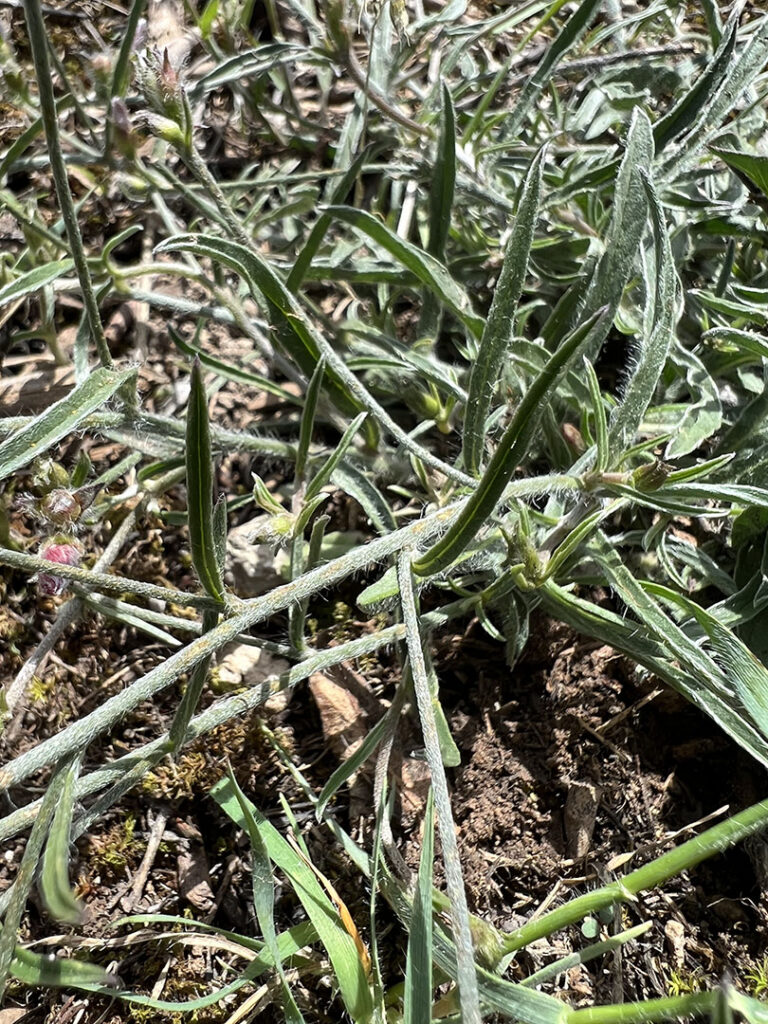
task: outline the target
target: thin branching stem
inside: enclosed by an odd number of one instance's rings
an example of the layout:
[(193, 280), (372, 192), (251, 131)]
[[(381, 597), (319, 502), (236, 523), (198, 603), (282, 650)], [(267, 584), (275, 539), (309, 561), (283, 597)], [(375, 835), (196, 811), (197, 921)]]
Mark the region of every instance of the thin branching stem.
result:
[(457, 973), (463, 1021), (467, 1024), (480, 1024), (481, 1018), (475, 964), (475, 958), (466, 897), (448, 787), (443, 764), (431, 690), (421, 640), (411, 566), (411, 551), (403, 548), (398, 557), (397, 568), (408, 655), (434, 794), (435, 809), (442, 846), (447, 890), (450, 901), (450, 910), (457, 955)]

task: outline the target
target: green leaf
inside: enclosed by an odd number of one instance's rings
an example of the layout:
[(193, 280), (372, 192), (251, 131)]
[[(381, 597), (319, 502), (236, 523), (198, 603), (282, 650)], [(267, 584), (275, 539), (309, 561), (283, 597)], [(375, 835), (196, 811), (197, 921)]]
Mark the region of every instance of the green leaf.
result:
[(516, 98), (513, 110), (506, 120), (500, 135), (499, 147), (516, 137), (519, 129), (540, 93), (550, 79), (558, 63), (576, 44), (582, 36), (600, 7), (601, 0), (583, 0), (554, 39), (547, 44), (541, 61)]
[(208, 354), (198, 347), (185, 341), (170, 325), (168, 331), (170, 338), (181, 351), (192, 358), (198, 357), (202, 365), (226, 379), (255, 386), (291, 404), (301, 406), (302, 399), (274, 382), (259, 374), (240, 368)]
[(336, 468), (342, 461), (357, 433), (366, 418), (367, 413), (360, 413), (348, 426), (338, 444), (332, 453), (314, 475), (306, 490), (305, 501), (310, 502), (330, 480)]
[[(178, 235), (161, 243), (156, 251), (188, 251), (228, 266), (244, 278), (257, 300), (266, 299), (269, 313), (276, 327), (278, 341), (286, 353), (309, 379), (312, 375), (318, 363), (320, 352), (315, 332), (304, 311), (269, 264), (260, 256), (236, 242), (210, 235)], [(326, 369), (326, 388), (335, 406), (344, 414), (353, 416), (361, 411), (361, 406), (349, 393), (348, 387), (340, 381), (333, 368)]]
[(444, 261), (445, 247), (450, 227), (453, 206), (456, 175), (456, 134), (455, 115), (450, 90), (444, 81), (442, 87), (442, 105), (438, 146), (429, 192), (429, 235), (428, 252), (438, 260)]
[(392, 727), (392, 717), (388, 711), (368, 732), (359, 747), (337, 767), (323, 787), (317, 799), (315, 810), (318, 820), (322, 819), (328, 803), (344, 783), (365, 763), (375, 750), (388, 729)]
[[(117, 997), (126, 1002), (168, 1012), (191, 1012), (220, 1002), (260, 977), (275, 965), (271, 954), (264, 944), (244, 936), (204, 923), (172, 915), (149, 914), (132, 916), (118, 921), (116, 925), (157, 923), (175, 926), (194, 927), (197, 931), (212, 932), (243, 946), (244, 951), (251, 951), (258, 954), (237, 978), (225, 986), (198, 998), (185, 1001), (172, 1001), (156, 999), (123, 991), (116, 993)], [(305, 921), (280, 934), (277, 941), (279, 954), (283, 962), (317, 939), (317, 934), (309, 921)]]
[(215, 69), (197, 80), (190, 91), (191, 99), (202, 98), (207, 93), (233, 82), (238, 83), (259, 78), (282, 64), (302, 58), (310, 62), (318, 63), (318, 58), (313, 56), (307, 48), (297, 44), (279, 41), (262, 45), (255, 49), (245, 50), (228, 59), (217, 61)]
[[(99, 991), (106, 988), (114, 989), (117, 984), (117, 977), (101, 967), (88, 962), (36, 953), (17, 945), (11, 965), (11, 974), (21, 982), (33, 988), (49, 987), (72, 988), (87, 991)], [(105, 993), (114, 997), (114, 990)]]
[(325, 368), (325, 360), (321, 358), (309, 382), (306, 393), (300, 428), (295, 465), (295, 479), (299, 482), (303, 482), (314, 427), (315, 419)]
[(219, 11), (219, 0), (209, 0), (198, 20), (198, 26), (204, 40), (208, 40)]
[(422, 576), (433, 575), (443, 570), (462, 553), (479, 531), (485, 527), (506, 486), (519, 464), (525, 457), (535, 434), (546, 404), (562, 378), (571, 360), (580, 350), (590, 347), (595, 337), (603, 334), (611, 311), (604, 308), (599, 310), (567, 338), (560, 347), (549, 359), (541, 373), (533, 382), (520, 403), (485, 472), (461, 513), (443, 537), (428, 551), (413, 563), (414, 572)]
[[(263, 815), (248, 801), (250, 811), (272, 861), (286, 875), (316, 930), (327, 952), (347, 1011), (356, 1024), (366, 1024), (371, 1018), (373, 1003), (370, 987), (353, 938), (345, 928), (336, 909), (310, 868)], [(241, 828), (246, 829), (246, 821), (241, 804), (229, 779), (224, 779), (213, 788), (211, 795), (233, 821)]]
[[(211, 659), (208, 655), (193, 668), (181, 699), (176, 709), (169, 731), (169, 745), (172, 752), (178, 751), (184, 743), (189, 724), (197, 708), (208, 674)], [(215, 627), (218, 621), (218, 613), (210, 611), (203, 612), (202, 633), (207, 633)]]
[(75, 794), (75, 784), (79, 773), (80, 759), (75, 757), (62, 771), (61, 788), (44, 854), (39, 886), (41, 897), (49, 914), (57, 921), (68, 924), (77, 924), (81, 922), (83, 913), (82, 903), (75, 897), (69, 881), (69, 849)]
[(0, 306), (16, 301), (43, 288), (72, 271), (74, 264), (73, 259), (64, 259), (59, 261), (45, 263), (21, 275), (1, 288), (0, 289)]
[(646, 189), (641, 172), (652, 165), (654, 154), (652, 130), (647, 114), (639, 107), (635, 107), (627, 136), (625, 153), (620, 166), (613, 197), (613, 208), (604, 251), (596, 268), (586, 296), (584, 316), (605, 305), (612, 313), (602, 336), (594, 338), (590, 350), (586, 352), (587, 357), (594, 359), (622, 300), (624, 289), (635, 269), (638, 249), (645, 225), (647, 213), (647, 198)]
[(592, 363), (584, 357), (583, 363), (591, 398), (595, 439), (596, 455), (594, 468), (597, 473), (602, 473), (607, 469), (610, 463), (610, 452), (607, 425), (604, 402), (598, 379)]
[[(704, 104), (684, 139), (671, 153), (662, 170), (662, 174), (679, 173), (682, 168), (720, 129), (723, 123), (735, 109), (745, 91), (764, 70), (768, 56), (768, 19), (763, 18), (752, 33), (746, 46), (735, 59), (729, 59), (727, 73), (713, 92), (710, 100)], [(738, 19), (740, 11), (734, 11), (733, 19)]]
[(336, 465), (331, 475), (331, 481), (354, 499), (362, 508), (379, 534), (383, 535), (397, 529), (397, 524), (389, 505), (379, 490), (363, 471), (349, 462)]
[(717, 50), (708, 66), (699, 77), (691, 89), (684, 91), (680, 98), (665, 115), (656, 122), (653, 129), (654, 139), (657, 154), (661, 152), (670, 141), (690, 127), (720, 87), (731, 65), (736, 42), (736, 31), (738, 23), (738, 14), (734, 13), (729, 19)]
[(117, 371), (103, 368), (96, 368), (83, 383), (75, 387), (69, 395), (52, 405), (32, 422), (18, 431), (0, 445), (0, 480), (5, 478), (30, 462), (68, 434), (72, 433), (85, 418), (105, 403), (136, 373), (135, 369)]
[[(332, 221), (331, 215), (327, 212), (321, 214), (313, 226), (301, 251), (287, 278), (286, 286), (289, 291), (295, 294), (299, 289), (306, 275)], [(356, 158), (342, 175), (331, 194), (331, 204), (341, 204), (346, 198), (364, 166), (372, 158), (372, 147), (367, 147)]]
[(464, 290), (451, 276), (443, 264), (411, 243), (401, 238), (384, 223), (365, 211), (343, 206), (334, 205), (327, 208), (326, 212), (337, 219), (348, 223), (377, 243), (415, 275), (420, 282), (431, 290), (438, 299), (444, 303), (471, 332), (476, 338), (482, 336), (483, 320), (473, 313), (470, 298)]
[(432, 1018), (432, 943), (433, 939), (432, 914), (432, 881), (434, 854), (434, 806), (433, 793), (430, 787), (426, 806), (418, 875), (408, 936), (404, 998), (404, 1024), (419, 1024)]
[(187, 413), (186, 440), (186, 472), (188, 520), (192, 561), (203, 588), (208, 595), (218, 601), (223, 601), (224, 593), (223, 584), (216, 553), (213, 523), (213, 499), (212, 456), (206, 392), (199, 362), (196, 358), (193, 364), (190, 381), (191, 387)]
[(768, 157), (754, 154), (750, 154), (736, 150), (710, 146), (710, 150), (720, 157), (737, 175), (742, 180), (747, 179), (747, 186), (757, 187), (768, 198)]
[(680, 607), (700, 625), (707, 638), (724, 677), (733, 688), (753, 721), (763, 734), (768, 738), (768, 671), (747, 647), (725, 626), (715, 617), (686, 596), (667, 588), (662, 588), (657, 585), (653, 589)]
[(684, 372), (693, 401), (687, 404), (685, 412), (665, 450), (665, 459), (673, 459), (690, 453), (715, 434), (722, 424), (722, 407), (717, 387), (700, 358), (677, 343), (673, 349), (673, 360)]
[(543, 165), (547, 150), (544, 146), (533, 159), (524, 179), (520, 201), (491, 306), (483, 331), (478, 354), (472, 367), (464, 418), (462, 458), (466, 472), (476, 476), (480, 468), (486, 437), (486, 423), (495, 389), (509, 358), (509, 351), (514, 331), (514, 322), (527, 271), (529, 256), (533, 240), (540, 197)]
[[(642, 180), (646, 189), (654, 235), (655, 260), (646, 280), (647, 291), (654, 296), (653, 315), (648, 336), (643, 338), (641, 350), (630, 379), (624, 391), (621, 402), (612, 415), (609, 433), (609, 457), (607, 465), (620, 456), (628, 445), (633, 444), (640, 425), (653, 398), (666, 363), (672, 340), (676, 315), (675, 304), (676, 277), (671, 247), (662, 208), (651, 180), (641, 170)], [(651, 292), (650, 285), (655, 278), (655, 288)]]

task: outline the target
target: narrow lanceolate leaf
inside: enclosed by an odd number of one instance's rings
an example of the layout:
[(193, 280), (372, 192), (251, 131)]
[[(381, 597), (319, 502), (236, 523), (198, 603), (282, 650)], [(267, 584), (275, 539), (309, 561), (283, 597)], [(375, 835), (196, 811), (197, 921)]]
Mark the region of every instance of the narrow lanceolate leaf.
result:
[(432, 1001), (432, 939), (433, 931), (432, 908), (432, 879), (434, 852), (434, 819), (433, 794), (430, 789), (426, 807), (424, 831), (421, 850), (417, 885), (410, 924), (407, 954), (404, 1000), (404, 1024), (420, 1024), (431, 1019)]
[(477, 338), (481, 336), (483, 325), (482, 319), (473, 313), (469, 296), (451, 276), (443, 264), (411, 243), (401, 238), (381, 221), (365, 211), (343, 206), (329, 206), (326, 211), (337, 219), (348, 223), (369, 237), (415, 275), (419, 281), (431, 290)]
[[(286, 288), (294, 294), (298, 291), (306, 275), (332, 221), (330, 214), (324, 212), (317, 219), (286, 281)], [(332, 204), (342, 204), (359, 175), (365, 163), (371, 159), (372, 147), (366, 147), (349, 166), (334, 188), (330, 198)]]
[[(348, 1014), (358, 1024), (366, 1024), (372, 1018), (373, 1002), (367, 976), (354, 939), (343, 923), (339, 911), (320, 884), (311, 868), (277, 830), (248, 800), (247, 805), (263, 840), (270, 859), (288, 878), (326, 950), (333, 969), (334, 981), (338, 986)], [(230, 818), (241, 828), (247, 828), (243, 807), (229, 779), (224, 779), (211, 790), (211, 795)]]
[(672, 340), (676, 316), (676, 277), (672, 252), (663, 211), (652, 182), (646, 175), (643, 179), (646, 185), (654, 237), (655, 259), (654, 274), (655, 278), (653, 319), (649, 336), (642, 341), (642, 347), (631, 377), (624, 391), (621, 403), (612, 415), (609, 433), (609, 461), (614, 460), (634, 441), (637, 431), (650, 404), (664, 369)]
[(69, 882), (69, 849), (75, 794), (75, 784), (79, 773), (80, 759), (75, 757), (64, 770), (61, 789), (43, 858), (43, 865), (39, 884), (40, 894), (48, 912), (57, 921), (68, 924), (77, 924), (82, 920), (83, 906), (75, 897)]
[(309, 382), (306, 393), (304, 407), (301, 419), (299, 438), (294, 469), (295, 480), (298, 484), (303, 481), (313, 434), (315, 419), (325, 368), (325, 360), (321, 358)]
[[(189, 680), (174, 715), (169, 731), (169, 740), (171, 752), (178, 751), (183, 744), (191, 720), (197, 709), (208, 674), (211, 659), (209, 655), (195, 666), (190, 675)], [(202, 633), (205, 634), (215, 627), (219, 617), (217, 612), (205, 611), (203, 615), (202, 626)]]
[(329, 481), (336, 467), (341, 463), (355, 436), (365, 420), (367, 413), (360, 413), (347, 428), (335, 449), (315, 475), (308, 486), (305, 495), (305, 501), (310, 502), (322, 489)]
[(548, 82), (561, 59), (574, 47), (586, 30), (600, 6), (601, 0), (583, 0), (554, 39), (547, 45), (543, 58), (516, 98), (513, 109), (503, 127), (500, 137), (503, 142), (514, 139), (536, 99)]
[(266, 946), (276, 966), (281, 985), (283, 1000), (283, 1010), (287, 1024), (302, 1024), (303, 1018), (296, 1004), (287, 981), (278, 945), (274, 919), (274, 880), (271, 861), (268, 850), (251, 810), (251, 806), (242, 792), (230, 768), (228, 772), (229, 781), (239, 804), (245, 823), (247, 835), (251, 845), (252, 857), (251, 871), (254, 906), (260, 931)]
[(754, 723), (763, 734), (768, 737), (768, 671), (741, 640), (715, 617), (682, 595), (675, 594), (675, 598), (696, 620), (706, 634), (717, 662), (726, 678), (733, 686), (741, 702)]
[(724, 161), (728, 167), (732, 169), (741, 180), (745, 179), (749, 187), (755, 187), (761, 191), (764, 196), (768, 196), (768, 157), (739, 151), (711, 146), (710, 149)]
[(661, 118), (654, 125), (653, 133), (657, 154), (661, 152), (670, 141), (690, 127), (718, 90), (727, 73), (731, 63), (736, 42), (736, 31), (739, 14), (735, 11), (727, 25), (721, 38), (719, 46), (710, 63), (691, 89), (683, 93), (681, 99)]
[(188, 508), (188, 520), (192, 561), (203, 588), (209, 596), (219, 601), (223, 600), (223, 584), (216, 553), (213, 520), (213, 496), (212, 457), (206, 393), (199, 361), (195, 359), (191, 375), (191, 388), (187, 414), (186, 437), (186, 473)]
[(87, 991), (96, 991), (108, 988), (114, 989), (117, 984), (117, 978), (102, 967), (88, 962), (36, 953), (18, 946), (15, 950), (10, 970), (11, 975), (28, 986), (71, 988)]
[[(285, 352), (308, 378), (312, 376), (320, 356), (318, 341), (304, 310), (269, 264), (260, 256), (236, 242), (210, 235), (187, 234), (176, 236), (161, 243), (156, 251), (187, 251), (223, 264), (242, 276), (258, 301), (265, 298), (277, 335), (277, 340)], [(335, 406), (344, 414), (353, 416), (363, 409), (350, 394), (348, 389), (330, 366), (326, 373), (325, 387)]]
[(9, 896), (3, 919), (3, 927), (0, 933), (0, 1006), (2, 1006), (9, 975), (14, 959), (19, 928), (54, 813), (60, 797), (65, 769), (57, 768), (51, 777), (38, 814), (25, 847), (17, 873), (10, 891), (4, 895)]
[(480, 468), (486, 434), (485, 427), (495, 388), (504, 368), (513, 334), (514, 320), (525, 280), (540, 198), (543, 163), (546, 149), (542, 148), (532, 161), (524, 180), (520, 202), (491, 307), (483, 332), (478, 355), (472, 368), (464, 420), (462, 455), (465, 471), (476, 476)]
[(15, 301), (35, 292), (52, 283), (58, 278), (71, 272), (74, 266), (72, 258), (41, 265), (21, 275), (0, 289), (0, 306)]
[(118, 371), (99, 368), (91, 373), (87, 379), (63, 399), (52, 405), (40, 416), (0, 444), (0, 479), (3, 479), (29, 463), (66, 435), (71, 433), (85, 418), (110, 399), (131, 376), (135, 374), (135, 369)]
[(413, 569), (419, 575), (426, 576), (440, 572), (459, 556), (487, 522), (516, 468), (526, 455), (547, 402), (563, 376), (570, 362), (579, 351), (592, 345), (594, 337), (604, 331), (610, 312), (604, 308), (596, 312), (589, 320), (570, 335), (550, 358), (521, 401), (514, 416), (476, 489), (453, 525), (433, 547), (413, 563)]
[(448, 236), (453, 206), (456, 175), (456, 139), (455, 116), (450, 90), (443, 82), (440, 134), (432, 179), (430, 183), (429, 196), (429, 237), (428, 252), (440, 261), (444, 259), (445, 247)]
[[(684, 139), (672, 152), (663, 169), (663, 173), (673, 173), (712, 139), (728, 116), (735, 108), (743, 93), (763, 70), (768, 59), (768, 18), (764, 18), (757, 26), (743, 50), (729, 62), (727, 73), (707, 104), (703, 107)], [(738, 19), (738, 11), (734, 16)]]
[[(647, 115), (637, 106), (633, 112), (632, 119), (614, 193), (612, 217), (606, 239), (604, 252), (596, 268), (585, 299), (585, 315), (606, 304), (611, 311), (611, 318), (605, 326), (606, 333), (621, 301), (625, 287), (635, 269), (637, 253), (645, 225), (647, 213), (646, 190), (641, 173), (653, 164), (654, 149), (651, 125)], [(595, 358), (604, 337), (595, 337), (590, 351), (586, 352), (588, 358)]]

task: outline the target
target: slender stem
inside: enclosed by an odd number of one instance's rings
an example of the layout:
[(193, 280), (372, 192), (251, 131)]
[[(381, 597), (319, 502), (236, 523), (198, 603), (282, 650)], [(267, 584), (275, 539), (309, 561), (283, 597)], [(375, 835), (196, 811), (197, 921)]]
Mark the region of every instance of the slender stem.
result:
[(575, 923), (605, 907), (619, 903), (633, 901), (640, 892), (660, 885), (672, 877), (692, 868), (704, 860), (724, 851), (736, 843), (768, 826), (768, 800), (764, 800), (718, 824), (612, 883), (582, 895), (510, 933), (503, 945), (506, 953), (523, 948), (538, 939)]
[(105, 335), (89, 270), (74, 203), (69, 187), (66, 168), (61, 147), (55, 101), (47, 48), (47, 39), (40, 0), (23, 0), (25, 14), (39, 92), (41, 112), (57, 196), (82, 292), (86, 315), (101, 364), (109, 369), (113, 363)]
[(54, 562), (37, 556), (0, 547), (0, 565), (6, 565), (32, 573), (42, 572), (87, 585), (91, 589), (116, 594), (132, 593), (148, 599), (156, 599), (183, 606), (212, 609), (222, 607), (206, 595), (190, 594), (144, 582)]
[(565, 1024), (649, 1024), (656, 1021), (668, 1021), (685, 1017), (708, 1015), (721, 997), (717, 989), (682, 996), (648, 1000), (641, 1002), (600, 1006), (570, 1011), (565, 1016)]
[(408, 654), (434, 795), (435, 808), (442, 847), (447, 891), (450, 902), (450, 912), (457, 957), (457, 975), (463, 1021), (467, 1024), (480, 1024), (481, 1019), (474, 950), (467, 903), (447, 781), (443, 764), (430, 684), (423, 651), (411, 569), (411, 552), (404, 548), (398, 556), (397, 569)]
[[(403, 638), (405, 634), (405, 627), (399, 624), (314, 654), (283, 674), (271, 676), (258, 686), (242, 693), (235, 694), (221, 700), (191, 720), (183, 744), (187, 745), (233, 718), (240, 717), (260, 706), (271, 696), (280, 691), (291, 688), (316, 672), (326, 671), (337, 664), (370, 654)], [(78, 780), (76, 784), (76, 798), (81, 800), (118, 783), (141, 764), (151, 767), (168, 754), (168, 732), (158, 738), (112, 762), (101, 766)], [(0, 820), (0, 842), (4, 842), (22, 832), (35, 820), (42, 803), (41, 798), (17, 810)], [(94, 811), (93, 807), (76, 824), (76, 833), (81, 834), (81, 821), (94, 822)], [(0, 894), (0, 914), (5, 906), (4, 897)], [(119, 793), (115, 790), (115, 800), (119, 799)]]
[[(454, 519), (464, 504), (459, 502), (387, 535), (381, 537), (305, 574), (297, 580), (276, 588), (268, 593), (240, 604), (238, 613), (227, 618), (219, 625), (168, 658), (154, 669), (83, 718), (18, 757), (0, 769), (0, 789), (17, 784), (45, 766), (86, 748), (96, 738), (109, 730), (136, 707), (171, 685), (181, 674), (189, 672), (202, 660), (236, 638), (238, 634), (282, 612), (304, 598), (332, 586), (375, 562), (388, 557), (404, 546), (426, 541)], [(3, 551), (2, 558), (30, 558)], [(44, 563), (48, 571), (58, 572), (60, 565)]]

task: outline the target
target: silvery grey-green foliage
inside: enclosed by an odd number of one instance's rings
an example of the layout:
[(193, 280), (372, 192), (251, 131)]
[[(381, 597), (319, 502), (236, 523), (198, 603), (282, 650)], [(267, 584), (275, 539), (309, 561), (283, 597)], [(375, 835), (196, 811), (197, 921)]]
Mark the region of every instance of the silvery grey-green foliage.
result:
[[(34, 147), (44, 131), (68, 233), (2, 194), (34, 243), (6, 268), (0, 304), (80, 289), (86, 308), (75, 350), (78, 387), (38, 418), (0, 423), (0, 479), (6, 484), (75, 431), (123, 445), (131, 482), (96, 500), (83, 525), (137, 501), (130, 523), (140, 527), (147, 504), (184, 479), (191, 556), (203, 592), (185, 593), (105, 572), (125, 541), (94, 569), (62, 565), (58, 573), (84, 596), (62, 607), (52, 637), (90, 606), (177, 649), (143, 678), (0, 768), (0, 786), (20, 786), (47, 769), (54, 771), (44, 798), (0, 820), (0, 837), (33, 828), (15, 885), (2, 896), (0, 988), (11, 972), (29, 984), (56, 984), (55, 971), (14, 941), (39, 859), (42, 900), (55, 919), (76, 920), (66, 866), (70, 838), (90, 826), (167, 754), (315, 671), (397, 642), (405, 645), (407, 671), (391, 709), (316, 799), (319, 814), (362, 872), (374, 875), (367, 857), (334, 823), (328, 808), (335, 792), (369, 756), (386, 758), (413, 680), (445, 860), (451, 932), (436, 911), (442, 894), (431, 891), (431, 856), (421, 864), (416, 888), (397, 878), (383, 854), (376, 866), (377, 886), (404, 923), (413, 925), (404, 1020), (422, 1016), (434, 996), (428, 963), (457, 982), (456, 1008), (468, 1022), (492, 1012), (533, 1024), (627, 1019), (621, 1006), (574, 1011), (544, 994), (496, 976), (501, 954), (664, 880), (765, 825), (764, 804), (507, 937), (485, 928), (467, 911), (444, 769), (456, 762), (428, 648), (431, 632), (472, 614), (495, 640), (501, 640), (512, 664), (524, 648), (529, 614), (537, 605), (577, 630), (611, 645), (679, 691), (760, 762), (768, 765), (768, 348), (758, 332), (768, 324), (764, 73), (768, 18), (734, 12), (724, 25), (712, 0), (705, 4), (709, 42), (663, 35), (660, 3), (634, 16), (648, 48), (628, 46), (594, 0), (573, 5), (538, 1), (463, 22), (460, 0), (419, 22), (393, 5), (353, 12), (329, 3), (322, 21), (310, 5), (290, 0), (306, 36), (222, 53), (212, 25), (229, 41), (243, 29), (231, 12), (209, 4), (197, 24), (216, 67), (184, 86), (155, 56), (142, 56), (142, 76), (133, 83), (159, 144), (148, 156), (113, 144), (134, 128), (120, 102), (129, 94), (131, 49), (143, 4), (133, 3), (107, 93), (112, 105), (103, 138), (78, 95), (71, 98), (89, 130), (76, 141), (63, 133), (47, 82), (40, 92), (42, 116), (28, 103), (29, 128), (0, 156), (0, 171), (46, 166)], [(253, 807), (230, 778), (213, 791), (223, 810), (249, 834), (262, 942), (228, 994), (275, 969), (286, 1019), (301, 1020), (285, 967), (306, 942), (322, 940), (348, 1013), (357, 1023), (376, 1018), (375, 974), (309, 863)], [(238, 119), (254, 118), (259, 142), (284, 149), (286, 136), (313, 151), (329, 131), (321, 116), (303, 111), (292, 71), (298, 62), (317, 90), (317, 110), (326, 111), (334, 72), (346, 73), (357, 91), (335, 139), (333, 160), (321, 168), (301, 166), (301, 156), (246, 166), (233, 181), (216, 181), (194, 138), (192, 107), (225, 93)], [(194, 359), (185, 424), (139, 409), (128, 362), (114, 369), (96, 311), (96, 297), (128, 296), (163, 311), (182, 356)], [(95, 164), (106, 154), (116, 164), (117, 187), (146, 189), (162, 235), (154, 264), (119, 267), (112, 255), (117, 239), (86, 263), (60, 158), (61, 145)], [(222, 562), (228, 496), (231, 510), (253, 503), (290, 551), (290, 579), (269, 593), (243, 602), (226, 592)], [(260, 691), (224, 699), (197, 713), (209, 663), (234, 638), (276, 648), (295, 663)], [(306, 633), (307, 612), (320, 592), (365, 574), (359, 608), (393, 618), (380, 634), (315, 651)], [(115, 763), (77, 774), (89, 745), (185, 674), (191, 674), (169, 730)], [(269, 392), (281, 407), (283, 436), (231, 431), (208, 421), (206, 387), (227, 380)], [(280, 460), (280, 500), (257, 483), (253, 495), (227, 496), (214, 506), (214, 460), (224, 454)], [(332, 554), (324, 505), (333, 489), (358, 504), (379, 537)], [(737, 992), (703, 993), (633, 1010), (633, 1021), (729, 1007), (759, 1020), (755, 1007)], [(280, 866), (303, 904), (309, 920), (279, 934), (274, 919), (272, 865)], [(224, 325), (252, 344), (257, 368), (211, 351), (206, 329)], [(99, 967), (60, 964), (58, 982), (87, 989), (111, 983)], [(0, 548), (0, 563), (23, 574), (57, 568), (32, 552)], [(41, 75), (47, 65), (38, 0), (25, 0)], [(200, 293), (139, 287), (143, 276), (193, 281)], [(361, 69), (352, 45), (356, 17), (372, 45), (369, 69)], [(258, 635), (260, 625), (288, 612), (287, 636), (278, 642)], [(523, 67), (528, 39), (549, 33), (550, 42), (531, 70)], [(621, 613), (591, 601), (592, 587), (604, 585), (622, 602)], [(524, 32), (502, 62), (493, 43), (512, 28)], [(148, 603), (161, 601), (198, 610), (194, 624)], [(29, 679), (53, 645), (41, 643), (20, 683)], [(673, 533), (676, 515), (692, 518), (691, 541)], [(190, 1002), (189, 1010), (224, 999), (222, 991)], [(665, 104), (655, 86), (663, 72), (672, 97)], [(431, 611), (416, 611), (419, 594), (431, 590)], [(181, 220), (179, 196), (198, 221)]]

